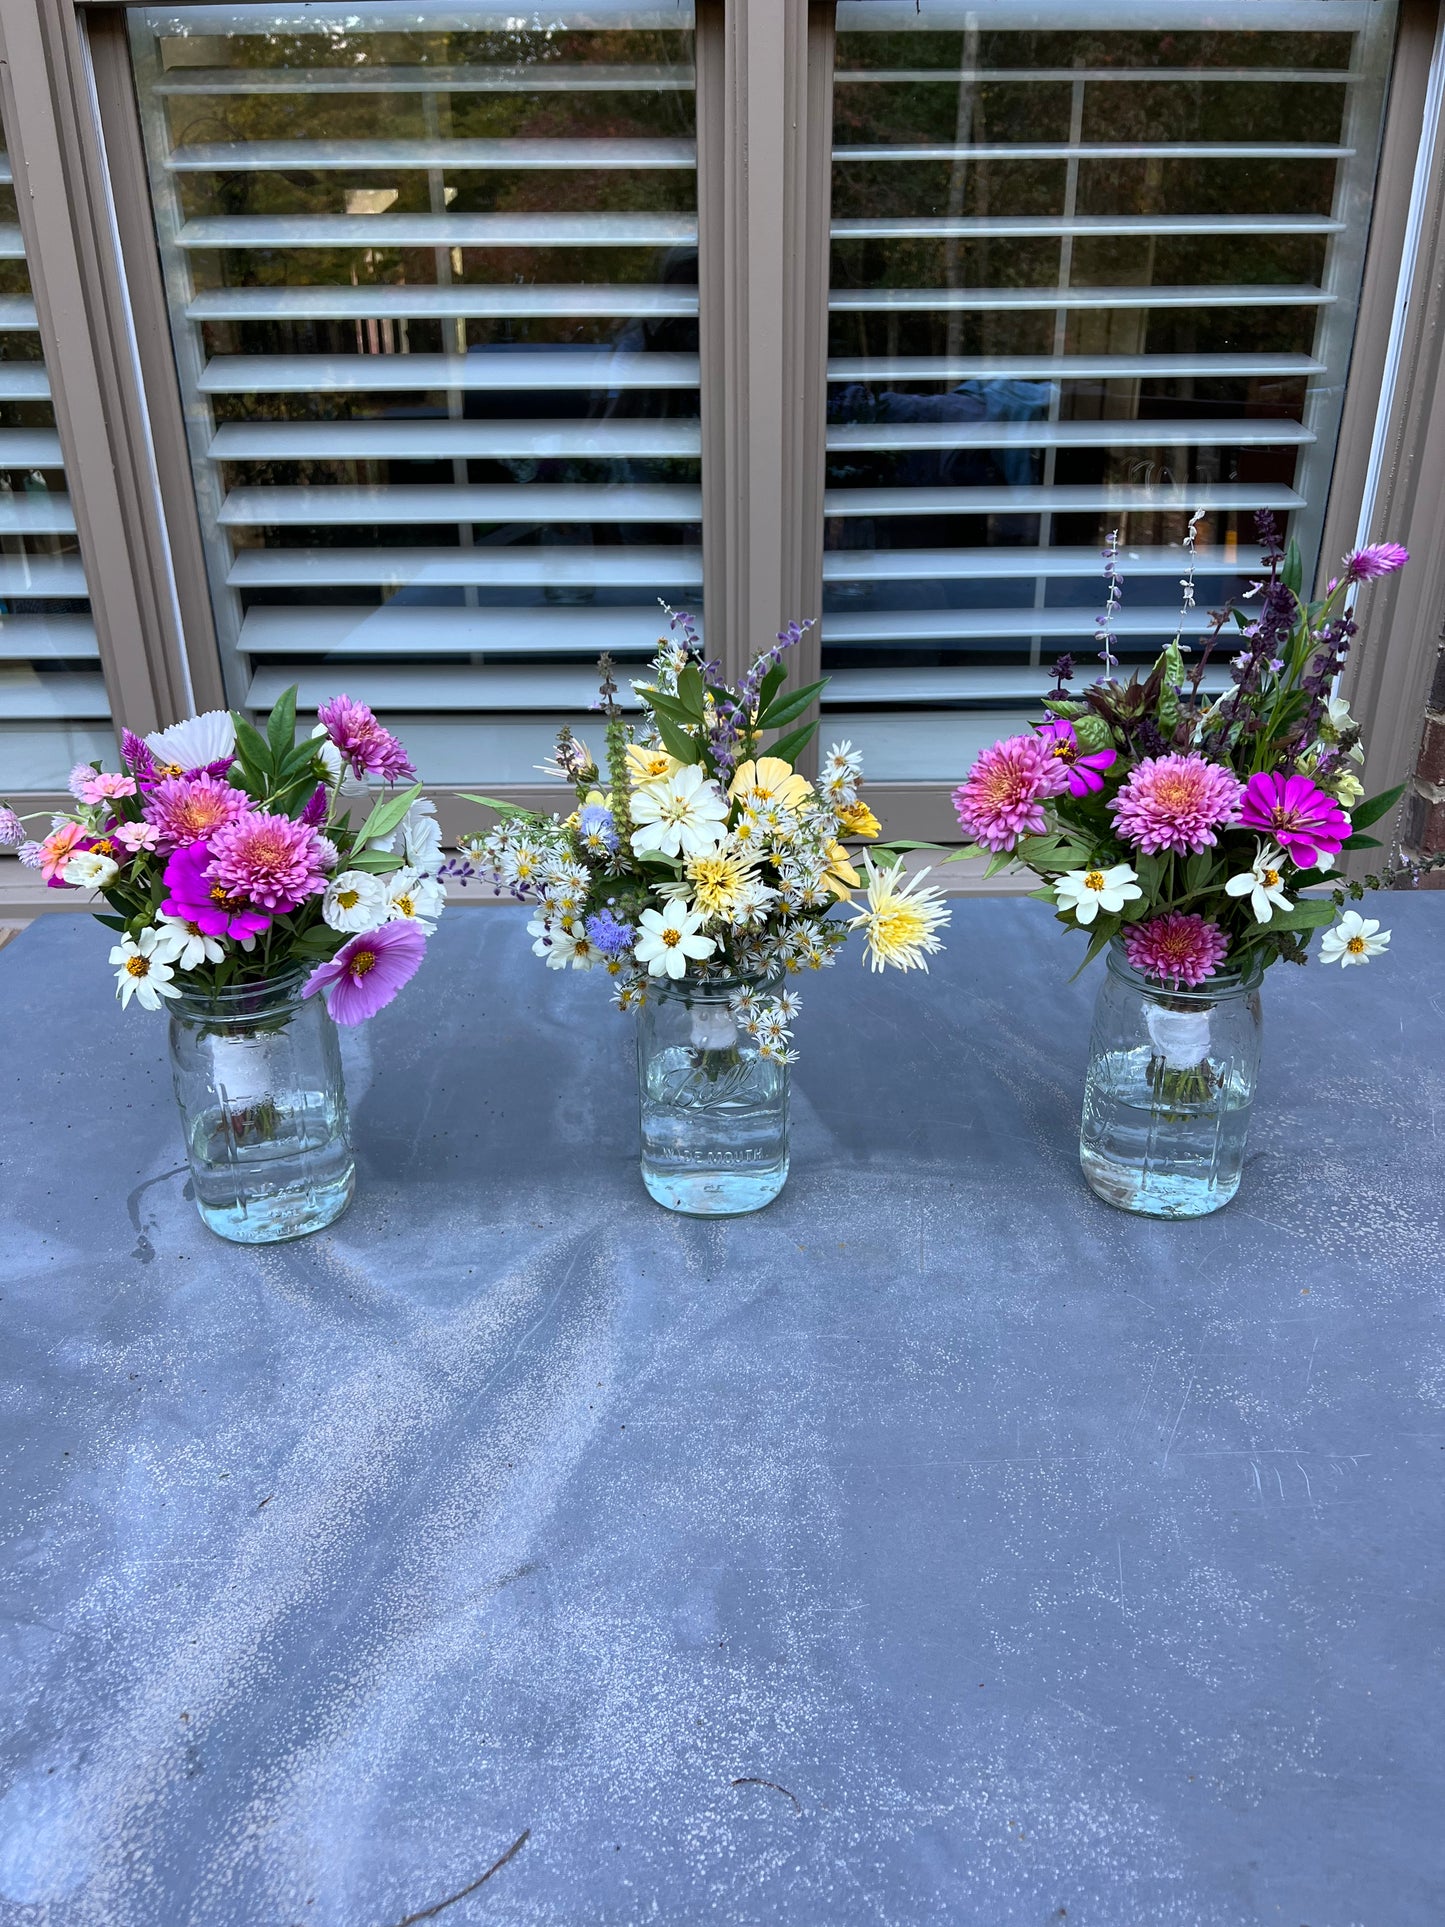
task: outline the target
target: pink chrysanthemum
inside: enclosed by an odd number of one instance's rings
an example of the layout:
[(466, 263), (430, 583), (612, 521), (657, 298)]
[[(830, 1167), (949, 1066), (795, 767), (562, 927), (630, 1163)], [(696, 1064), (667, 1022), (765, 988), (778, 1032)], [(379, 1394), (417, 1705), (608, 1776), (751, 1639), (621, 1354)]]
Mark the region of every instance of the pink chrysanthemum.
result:
[(381, 725), (368, 705), (353, 700), (343, 694), (320, 706), (317, 714), (332, 743), (357, 776), (376, 775), (391, 783), (414, 778), (415, 770), (401, 742)]
[(1228, 952), (1228, 939), (1218, 925), (1194, 913), (1172, 912), (1125, 929), (1123, 940), (1129, 965), (1142, 974), (1175, 989), (1192, 988), (1214, 974)]
[(326, 990), (329, 1011), (337, 1024), (350, 1025), (362, 1022), (389, 1003), (420, 967), (426, 948), (425, 938), (414, 922), (396, 921), (350, 939), (330, 962), (318, 966), (304, 986), (303, 997)]
[(214, 834), (246, 813), (250, 806), (246, 793), (208, 774), (194, 777), (165, 778), (151, 790), (143, 806), (143, 817), (157, 827), (159, 848), (166, 851), (189, 844), (209, 840)]
[(1374, 580), (1401, 569), (1409, 561), (1409, 553), (1403, 546), (1393, 543), (1379, 543), (1356, 550), (1345, 561), (1347, 580), (1355, 582)]
[(1351, 821), (1336, 800), (1304, 776), (1258, 773), (1248, 780), (1240, 815), (1241, 826), (1262, 831), (1275, 841), (1299, 868), (1306, 869), (1316, 866), (1322, 855), (1334, 857), (1351, 833)]
[(285, 913), (326, 888), (327, 872), (321, 840), (312, 827), (284, 815), (257, 813), (244, 815), (219, 830), (210, 840), (210, 861), (205, 874), (232, 898), (244, 900), (273, 915)]
[(1043, 833), (1047, 827), (1041, 804), (1069, 788), (1066, 766), (1053, 756), (1051, 746), (1041, 735), (1030, 733), (998, 741), (980, 755), (964, 782), (953, 793), (953, 804), (963, 830), (977, 843), (995, 852), (1013, 851), (1020, 836)]
[(1173, 754), (1143, 760), (1133, 769), (1121, 790), (1108, 807), (1115, 814), (1117, 834), (1149, 855), (1164, 852), (1197, 853), (1216, 844), (1215, 831), (1234, 822), (1244, 788), (1231, 772), (1195, 754)]

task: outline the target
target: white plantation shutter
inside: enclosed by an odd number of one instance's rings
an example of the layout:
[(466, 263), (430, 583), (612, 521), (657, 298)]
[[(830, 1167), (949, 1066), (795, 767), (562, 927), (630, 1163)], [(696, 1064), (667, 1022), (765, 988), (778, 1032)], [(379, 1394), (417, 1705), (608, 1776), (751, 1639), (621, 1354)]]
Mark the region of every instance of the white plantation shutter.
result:
[(1268, 508), (1303, 548), (1308, 576), (1317, 555), (1352, 341), (1394, 25), (1390, 0), (1238, 0), (1230, 6), (1155, 0), (966, 6), (930, 0), (837, 0), (823, 654), (832, 732), (852, 735), (876, 777), (957, 779), (982, 744), (1035, 715), (1055, 656), (1074, 653), (1082, 681), (1099, 671), (1093, 632), (1104, 601), (1100, 549), (1119, 528), (1126, 598), (1114, 627), (1125, 663), (1147, 660), (1177, 629), (1183, 539), (1191, 512), (1200, 509), (1197, 611), (1184, 622), (1187, 639), (1259, 563), (1253, 511)]
[(75, 762), (114, 756), (115, 743), (57, 430), (15, 205), (11, 165), (0, 147), (0, 797), (61, 790)]
[(562, 718), (584, 726), (600, 650), (642, 662), (660, 630), (659, 597), (696, 610), (702, 589), (693, 9), (595, 1), (532, 11), (407, 5), (134, 9), (132, 51), (220, 643), (232, 700), (263, 710), (293, 680), (306, 707), (339, 689), (369, 701), (404, 735), (425, 777), (438, 782), (530, 782)]

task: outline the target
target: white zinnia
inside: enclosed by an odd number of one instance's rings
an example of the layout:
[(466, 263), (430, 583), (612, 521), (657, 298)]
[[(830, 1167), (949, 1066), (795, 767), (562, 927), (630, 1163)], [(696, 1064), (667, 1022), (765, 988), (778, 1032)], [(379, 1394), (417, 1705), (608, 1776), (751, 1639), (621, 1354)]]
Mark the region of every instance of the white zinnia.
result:
[(226, 954), (225, 945), (219, 938), (206, 933), (193, 921), (170, 915), (163, 915), (156, 929), (159, 934), (154, 953), (165, 962), (182, 970), (196, 969), (203, 964), (221, 962)]
[(1378, 919), (1364, 919), (1358, 912), (1352, 910), (1345, 913), (1337, 924), (1325, 933), (1321, 941), (1321, 960), (1328, 964), (1338, 962), (1344, 967), (1363, 963), (1385, 951), (1390, 941), (1391, 931), (1381, 931)]
[(387, 892), (380, 878), (369, 872), (349, 870), (332, 878), (326, 889), (322, 906), (323, 921), (332, 929), (346, 933), (359, 933), (377, 928), (389, 918)]
[(729, 807), (717, 784), (709, 780), (697, 765), (687, 765), (659, 781), (636, 789), (631, 800), (631, 812), (635, 826), (632, 841), (634, 853), (692, 857), (714, 849), (722, 839)]
[(1284, 888), (1283, 871), (1287, 859), (1281, 850), (1260, 841), (1257, 845), (1256, 859), (1251, 869), (1230, 878), (1225, 885), (1226, 894), (1233, 897), (1249, 896), (1251, 910), (1256, 920), (1262, 924), (1271, 922), (1275, 908), (1287, 912), (1294, 907)]
[(125, 1008), (134, 996), (145, 1009), (159, 1010), (162, 998), (171, 998), (181, 994), (172, 982), (174, 971), (165, 958), (161, 935), (154, 926), (147, 926), (135, 940), (127, 936), (110, 952), (110, 963), (117, 968), (117, 995)]
[(678, 979), (684, 975), (689, 959), (701, 960), (710, 956), (716, 948), (715, 940), (698, 935), (703, 917), (679, 901), (670, 905), (665, 913), (649, 908), (642, 913), (633, 957), (653, 975)]
[(386, 836), (372, 840), (368, 847), (389, 853), (396, 851), (399, 839), (402, 857), (409, 868), (433, 875), (442, 868), (443, 855), (440, 829), (434, 803), (422, 797), (411, 804), (397, 829)]
[(61, 871), (62, 880), (73, 887), (101, 890), (107, 887), (119, 873), (119, 867), (114, 860), (98, 852), (90, 851), (80, 853), (70, 858)]
[(1110, 914), (1118, 914), (1127, 902), (1138, 899), (1143, 895), (1136, 873), (1128, 864), (1117, 864), (1105, 870), (1096, 866), (1069, 872), (1059, 877), (1054, 885), (1056, 898), (1061, 909), (1072, 910), (1078, 923), (1088, 927), (1101, 909)]
[(428, 936), (434, 934), (437, 919), (445, 908), (445, 890), (439, 880), (418, 869), (403, 868), (385, 880), (387, 921), (406, 920), (414, 922)]
[(189, 772), (234, 757), (236, 739), (234, 723), (230, 713), (224, 710), (212, 710), (145, 736), (145, 742), (159, 763)]

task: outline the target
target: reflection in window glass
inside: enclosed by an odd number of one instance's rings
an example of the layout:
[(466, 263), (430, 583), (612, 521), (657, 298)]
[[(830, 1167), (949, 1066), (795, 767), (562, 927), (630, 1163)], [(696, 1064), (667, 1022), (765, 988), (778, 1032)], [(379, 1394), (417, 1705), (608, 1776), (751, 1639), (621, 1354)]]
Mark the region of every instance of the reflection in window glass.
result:
[(691, 7), (590, 0), (533, 14), (481, 8), (407, 9), (403, 31), (395, 7), (189, 7), (132, 12), (132, 50), (224, 663), (233, 700), (261, 709), (298, 678), (304, 706), (341, 687), (394, 720), (432, 781), (532, 781), (562, 717), (582, 726), (601, 649), (642, 660), (656, 644), (659, 596), (696, 609), (701, 591), (695, 120)]
[(115, 756), (115, 743), (82, 566), (19, 225), (9, 160), (0, 148), (0, 790), (8, 795), (63, 790), (76, 762)]
[(1128, 662), (1146, 660), (1176, 631), (1182, 542), (1191, 512), (1200, 507), (1198, 612), (1186, 622), (1186, 639), (1258, 566), (1254, 511), (1269, 508), (1304, 550), (1307, 577), (1316, 560), (1353, 333), (1395, 13), (1375, 0), (1260, 0), (1209, 9), (1210, 32), (1181, 30), (1177, 0), (970, 6), (930, 0), (838, 0), (835, 78), (824, 652), (833, 711), (881, 777), (958, 778), (983, 744), (1036, 714), (1049, 663), (1067, 650), (1092, 674), (1103, 543), (1118, 528), (1127, 599), (1116, 625)]

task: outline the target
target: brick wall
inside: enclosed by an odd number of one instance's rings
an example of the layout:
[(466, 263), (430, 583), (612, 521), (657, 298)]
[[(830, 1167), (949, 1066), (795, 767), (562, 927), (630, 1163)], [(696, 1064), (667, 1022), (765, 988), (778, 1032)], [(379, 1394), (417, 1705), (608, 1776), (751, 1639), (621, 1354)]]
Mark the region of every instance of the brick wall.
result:
[[(1403, 805), (1401, 817), (1401, 841), (1406, 859), (1445, 856), (1445, 643), (1442, 643), (1429, 693), (1419, 759)], [(1422, 878), (1422, 887), (1445, 889), (1445, 869), (1437, 869)]]

